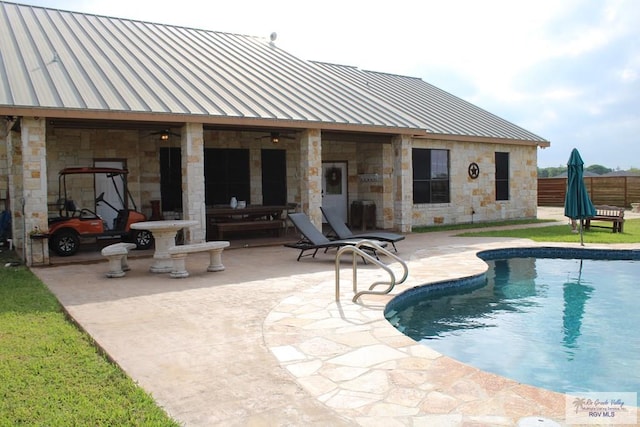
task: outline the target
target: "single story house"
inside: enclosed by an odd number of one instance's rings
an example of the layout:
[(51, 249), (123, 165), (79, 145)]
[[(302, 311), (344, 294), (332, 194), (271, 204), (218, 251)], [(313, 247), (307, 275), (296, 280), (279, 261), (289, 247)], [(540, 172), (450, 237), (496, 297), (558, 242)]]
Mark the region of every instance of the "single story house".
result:
[[(550, 146), (547, 140), (419, 79), (300, 59), (281, 49), (270, 39), (0, 2), (0, 199), (11, 212), (14, 242), (19, 249), (29, 247), (28, 232), (46, 229), (50, 206), (57, 201), (59, 170), (75, 166), (119, 166), (129, 170), (129, 188), (138, 206), (150, 216), (153, 201), (159, 201), (163, 212), (199, 222), (186, 235), (188, 241), (203, 241), (207, 236), (206, 207), (229, 202), (231, 196), (250, 204), (283, 204), (292, 201), (319, 226), (322, 220), (320, 206), (334, 205), (348, 221), (349, 207), (356, 200), (372, 200), (376, 206), (375, 224), (380, 228), (409, 233), (414, 226), (535, 217), (537, 194), (537, 148)], [(76, 204), (95, 209), (95, 182), (86, 182), (86, 188), (74, 188)], [(46, 247), (39, 261), (49, 262)]]

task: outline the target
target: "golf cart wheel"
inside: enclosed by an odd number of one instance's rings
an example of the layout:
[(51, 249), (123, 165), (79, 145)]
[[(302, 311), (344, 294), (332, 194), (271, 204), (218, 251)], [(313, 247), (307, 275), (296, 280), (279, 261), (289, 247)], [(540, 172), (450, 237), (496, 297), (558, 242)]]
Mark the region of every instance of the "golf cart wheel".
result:
[(143, 250), (148, 249), (152, 246), (153, 242), (153, 237), (151, 232), (147, 230), (138, 230), (134, 235), (134, 242), (136, 245), (136, 249)]
[(50, 243), (50, 247), (54, 252), (60, 256), (69, 256), (73, 255), (77, 252), (79, 248), (80, 242), (78, 235), (74, 231), (68, 230), (61, 230), (52, 236)]

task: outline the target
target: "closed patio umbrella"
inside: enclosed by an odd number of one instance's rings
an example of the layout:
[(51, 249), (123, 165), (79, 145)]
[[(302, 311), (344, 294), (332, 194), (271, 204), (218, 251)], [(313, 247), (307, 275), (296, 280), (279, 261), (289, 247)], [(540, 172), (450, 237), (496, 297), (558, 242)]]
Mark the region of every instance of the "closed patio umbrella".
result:
[(584, 246), (583, 240), (582, 219), (595, 216), (596, 212), (593, 204), (589, 196), (583, 180), (583, 161), (577, 149), (573, 148), (568, 162), (567, 189), (565, 199), (565, 206), (564, 215), (570, 218), (579, 221), (580, 243)]

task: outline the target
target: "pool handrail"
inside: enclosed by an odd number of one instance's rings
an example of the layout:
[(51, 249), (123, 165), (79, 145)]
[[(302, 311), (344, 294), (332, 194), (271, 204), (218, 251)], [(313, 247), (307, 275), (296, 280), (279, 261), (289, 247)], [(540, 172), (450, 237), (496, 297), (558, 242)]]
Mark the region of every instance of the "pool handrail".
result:
[[(361, 295), (366, 294), (384, 295), (389, 293), (396, 285), (404, 282), (408, 276), (408, 268), (405, 262), (395, 254), (392, 253), (375, 242), (370, 240), (363, 240), (354, 245), (344, 246), (338, 249), (335, 260), (335, 272), (336, 282), (335, 297), (336, 301), (340, 301), (340, 259), (342, 255), (347, 252), (352, 252), (352, 271), (353, 277), (352, 281), (354, 296), (351, 300), (355, 303)], [(359, 255), (366, 262), (367, 260), (385, 270), (390, 275), (390, 282), (380, 281), (375, 282), (366, 290), (358, 292), (357, 287), (357, 259)], [(398, 281), (393, 271), (377, 257), (372, 256), (370, 253), (361, 249), (361, 245), (370, 250), (374, 248), (374, 253), (382, 253), (399, 262), (402, 267), (404, 272), (402, 278)], [(388, 288), (382, 291), (373, 291), (373, 288), (380, 285), (388, 285)]]

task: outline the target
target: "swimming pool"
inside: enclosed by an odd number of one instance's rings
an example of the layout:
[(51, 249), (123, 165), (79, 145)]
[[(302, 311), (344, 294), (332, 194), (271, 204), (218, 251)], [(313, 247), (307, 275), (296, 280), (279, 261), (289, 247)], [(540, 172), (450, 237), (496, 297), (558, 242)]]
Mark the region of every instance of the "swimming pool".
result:
[(487, 273), (480, 276), (415, 288), (396, 297), (386, 308), (385, 316), (394, 326), (406, 335), (446, 355), (486, 371), (505, 376), (520, 382), (560, 392), (617, 391), (640, 392), (640, 311), (638, 307), (640, 299), (640, 251), (600, 251), (529, 248), (516, 251), (489, 251), (479, 255), (490, 265)]

